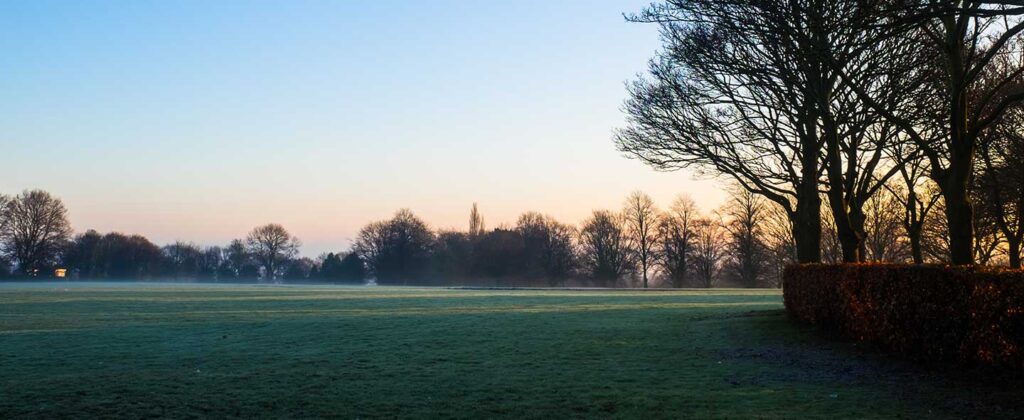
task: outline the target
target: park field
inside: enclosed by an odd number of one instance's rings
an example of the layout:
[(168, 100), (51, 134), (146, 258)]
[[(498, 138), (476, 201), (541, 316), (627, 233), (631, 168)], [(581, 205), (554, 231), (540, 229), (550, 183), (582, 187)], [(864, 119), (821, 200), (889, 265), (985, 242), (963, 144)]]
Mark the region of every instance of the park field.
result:
[(773, 290), (635, 291), (463, 290), (369, 287), (201, 285), (123, 283), (0, 284), (0, 418), (83, 417), (366, 417), (545, 418), (585, 417), (710, 418), (991, 418), (1024, 416), (1020, 382), (977, 372), (914, 365), (842, 342), (827, 340), (789, 321), (783, 311), (780, 292)]

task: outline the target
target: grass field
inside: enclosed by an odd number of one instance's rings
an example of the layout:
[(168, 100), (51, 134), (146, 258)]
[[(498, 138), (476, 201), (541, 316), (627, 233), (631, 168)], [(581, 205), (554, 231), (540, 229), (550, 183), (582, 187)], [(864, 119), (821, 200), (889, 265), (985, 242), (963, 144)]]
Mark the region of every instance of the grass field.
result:
[(296, 286), (256, 286), (52, 283), (48, 284), (0, 284), (0, 418), (111, 416), (122, 417), (427, 417), (730, 417), (872, 417), (1021, 417), (1024, 413), (1019, 382), (987, 379), (981, 374), (915, 366), (823, 338), (790, 324), (783, 312), (779, 292), (731, 290), (662, 292), (567, 291), (494, 291)]

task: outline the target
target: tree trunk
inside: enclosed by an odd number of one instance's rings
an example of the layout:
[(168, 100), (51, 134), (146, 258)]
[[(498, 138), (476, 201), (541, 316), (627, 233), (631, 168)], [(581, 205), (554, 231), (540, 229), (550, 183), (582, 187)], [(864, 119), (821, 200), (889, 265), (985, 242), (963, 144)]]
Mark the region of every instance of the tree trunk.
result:
[(923, 254), (921, 240), (921, 233), (922, 227), (919, 225), (911, 227), (908, 231), (908, 235), (910, 240), (912, 257), (915, 264), (923, 264)]
[(969, 135), (967, 126), (968, 108), (966, 82), (964, 73), (964, 46), (958, 30), (956, 19), (946, 18), (943, 22), (947, 34), (946, 47), (950, 85), (948, 89), (951, 94), (949, 98), (950, 119), (949, 134), (949, 165), (946, 170), (937, 172), (934, 177), (939, 184), (946, 206), (946, 215), (949, 233), (951, 264), (956, 265), (974, 265), (974, 212), (968, 193), (969, 182), (973, 166), (976, 139)]
[(1016, 238), (1007, 237), (1007, 241), (1009, 262), (1010, 267), (1017, 269), (1021, 268), (1021, 239)]
[(793, 234), (796, 247), (798, 263), (821, 263), (821, 198), (818, 191), (818, 158), (817, 139), (806, 135), (801, 137), (801, 148), (803, 152), (801, 159), (801, 179), (796, 191), (797, 201), (795, 211), (790, 215), (793, 227)]
[(840, 149), (840, 138), (836, 124), (828, 108), (830, 95), (825, 93), (832, 91), (827, 82), (822, 81), (819, 106), (821, 110), (823, 135), (826, 146), (826, 173), (829, 189), (827, 193), (831, 210), (842, 252), (843, 263), (856, 263), (862, 260), (863, 235), (859, 235), (854, 226), (853, 205), (847, 202), (847, 198), (855, 196), (853, 191), (847, 191), (844, 181), (844, 169)]
[(648, 274), (647, 272), (648, 270), (646, 261), (644, 261), (642, 265), (643, 275), (643, 288), (646, 289), (648, 288)]
[(854, 227), (854, 218), (847, 210), (842, 198), (843, 192), (830, 190), (829, 195), (829, 202), (835, 223), (842, 252), (842, 258), (844, 263), (854, 263), (863, 261), (861, 251), (863, 244), (863, 236), (859, 235)]
[[(801, 201), (797, 205), (797, 209), (792, 218), (794, 239), (796, 247), (798, 263), (821, 263), (821, 233), (820, 210), (820, 198)], [(817, 197), (816, 190), (814, 196)]]
[(974, 209), (968, 194), (968, 184), (970, 173), (970, 168), (964, 166), (966, 162), (973, 160), (962, 154), (969, 154), (954, 149), (950, 163), (950, 167), (946, 172), (944, 182), (940, 185), (946, 206), (945, 211), (948, 227), (951, 264), (956, 265), (971, 265), (975, 263), (974, 252), (975, 237), (974, 222)]
[[(851, 203), (849, 212), (850, 216), (851, 227), (858, 240), (858, 258), (857, 262), (863, 262), (867, 261), (867, 233), (865, 227), (866, 219), (866, 215), (864, 214), (862, 200), (858, 200)], [(884, 256), (880, 255), (876, 258), (881, 258)]]
[(974, 243), (973, 208), (969, 200), (966, 196), (966, 191), (954, 190), (943, 194), (946, 201), (946, 216), (948, 225), (951, 263), (955, 265), (969, 265), (974, 264)]

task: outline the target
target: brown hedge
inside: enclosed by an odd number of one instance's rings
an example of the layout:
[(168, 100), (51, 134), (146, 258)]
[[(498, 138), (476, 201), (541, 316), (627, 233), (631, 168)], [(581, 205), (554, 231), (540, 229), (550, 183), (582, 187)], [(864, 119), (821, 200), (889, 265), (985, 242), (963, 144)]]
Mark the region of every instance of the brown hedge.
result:
[(963, 363), (1024, 370), (1024, 271), (969, 267), (863, 264), (826, 265), (822, 263), (788, 266), (784, 274), (784, 299), (787, 312), (798, 320), (837, 334), (924, 361), (958, 361)]

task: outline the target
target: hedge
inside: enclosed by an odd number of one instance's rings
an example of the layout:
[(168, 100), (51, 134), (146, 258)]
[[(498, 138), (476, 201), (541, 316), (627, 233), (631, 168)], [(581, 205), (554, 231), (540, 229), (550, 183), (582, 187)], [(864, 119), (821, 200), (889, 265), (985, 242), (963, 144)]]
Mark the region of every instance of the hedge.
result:
[(840, 265), (806, 264), (787, 267), (784, 274), (784, 303), (789, 315), (799, 321), (816, 326), (820, 329), (923, 361), (957, 361), (965, 364), (1024, 370), (1024, 271), (992, 268), (869, 264), (848, 264)]

